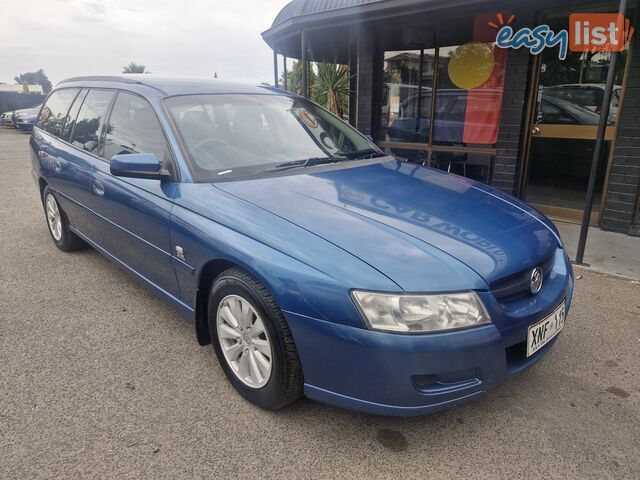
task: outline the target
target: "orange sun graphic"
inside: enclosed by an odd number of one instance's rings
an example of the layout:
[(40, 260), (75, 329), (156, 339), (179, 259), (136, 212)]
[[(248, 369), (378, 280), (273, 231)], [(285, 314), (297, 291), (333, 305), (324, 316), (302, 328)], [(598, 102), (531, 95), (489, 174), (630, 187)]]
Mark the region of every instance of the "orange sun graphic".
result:
[(510, 16), (506, 22), (505, 23), (504, 17), (502, 13), (498, 12), (497, 15), (497, 23), (492, 21), (488, 22), (488, 25), (493, 28), (498, 30), (504, 26), (506, 25), (510, 25), (513, 21), (515, 18), (515, 14), (510, 15)]
[(630, 21), (627, 17), (627, 19), (625, 19), (624, 36), (624, 44), (629, 45), (634, 34), (634, 28), (630, 25)]

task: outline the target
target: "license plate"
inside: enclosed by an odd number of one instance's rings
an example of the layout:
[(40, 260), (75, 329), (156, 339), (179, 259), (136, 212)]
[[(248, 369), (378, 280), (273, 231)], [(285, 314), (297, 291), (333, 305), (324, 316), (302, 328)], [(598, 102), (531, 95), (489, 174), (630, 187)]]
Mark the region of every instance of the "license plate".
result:
[(555, 311), (545, 318), (528, 328), (527, 343), (527, 358), (532, 355), (555, 337), (563, 329), (565, 318), (565, 300), (557, 307)]

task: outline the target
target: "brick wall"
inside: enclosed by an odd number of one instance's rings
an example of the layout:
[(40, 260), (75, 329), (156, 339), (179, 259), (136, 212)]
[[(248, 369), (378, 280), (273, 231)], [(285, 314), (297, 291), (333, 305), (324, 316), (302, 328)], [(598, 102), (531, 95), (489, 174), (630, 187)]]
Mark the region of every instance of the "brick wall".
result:
[(631, 63), (625, 92), (622, 107), (618, 114), (618, 128), (614, 156), (609, 176), (609, 184), (601, 222), (602, 229), (626, 233), (637, 233), (632, 227), (633, 218), (640, 186), (640, 42), (636, 35), (631, 52)]
[(374, 48), (374, 34), (372, 30), (365, 26), (360, 26), (358, 30), (357, 47), (357, 102), (356, 125), (359, 131), (365, 134), (372, 134), (373, 117), (372, 113), (373, 101), (373, 82), (374, 80), (373, 69), (375, 53)]
[(527, 91), (529, 68), (531, 56), (526, 48), (516, 50), (509, 50), (508, 55), (499, 132), (496, 147), (496, 154), (492, 176), (490, 181), (491, 185), (513, 195), (518, 194), (518, 185), (520, 176), (523, 129), (523, 122)]

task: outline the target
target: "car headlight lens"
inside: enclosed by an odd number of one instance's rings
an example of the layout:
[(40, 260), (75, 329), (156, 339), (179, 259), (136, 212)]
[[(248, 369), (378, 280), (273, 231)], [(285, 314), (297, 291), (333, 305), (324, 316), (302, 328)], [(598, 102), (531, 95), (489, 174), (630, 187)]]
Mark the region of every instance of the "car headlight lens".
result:
[(475, 292), (468, 292), (444, 294), (418, 295), (388, 294), (360, 291), (353, 291), (352, 295), (370, 329), (408, 333), (430, 333), (481, 325), (492, 322), (483, 304)]

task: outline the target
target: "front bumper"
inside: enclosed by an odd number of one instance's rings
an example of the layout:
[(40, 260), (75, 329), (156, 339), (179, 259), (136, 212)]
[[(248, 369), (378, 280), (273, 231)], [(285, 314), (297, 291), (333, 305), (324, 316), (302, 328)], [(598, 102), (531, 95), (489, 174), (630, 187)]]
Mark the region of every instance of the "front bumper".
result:
[(556, 341), (556, 337), (531, 357), (526, 358), (527, 327), (552, 312), (565, 299), (568, 313), (573, 292), (573, 280), (570, 267), (563, 251), (559, 250), (559, 256), (545, 288), (525, 309), (522, 303), (511, 307), (499, 304), (486, 292), (481, 294), (493, 320), (491, 325), (444, 333), (423, 335), (406, 335), (380, 332), (331, 323), (289, 312), (285, 314), (294, 337), (302, 363), (305, 380), (304, 392), (307, 397), (346, 408), (375, 414), (390, 415), (418, 415), (432, 412), (464, 403), (482, 396), (487, 390), (503, 383), (511, 376), (531, 366), (543, 357)]

